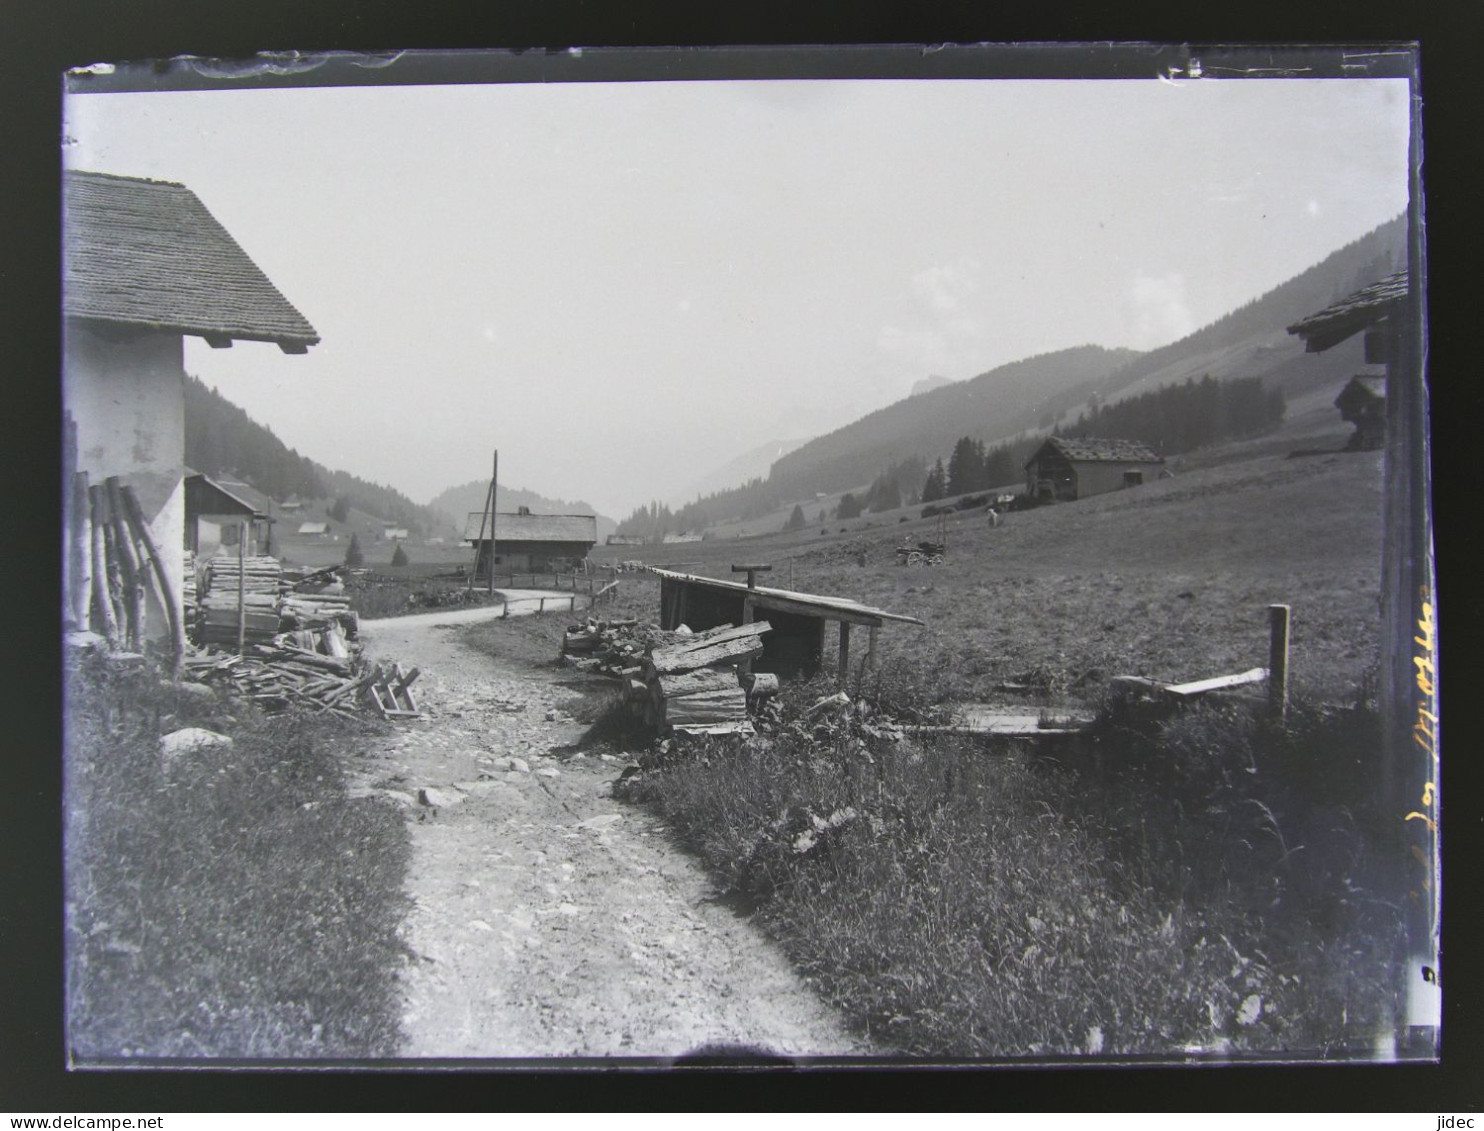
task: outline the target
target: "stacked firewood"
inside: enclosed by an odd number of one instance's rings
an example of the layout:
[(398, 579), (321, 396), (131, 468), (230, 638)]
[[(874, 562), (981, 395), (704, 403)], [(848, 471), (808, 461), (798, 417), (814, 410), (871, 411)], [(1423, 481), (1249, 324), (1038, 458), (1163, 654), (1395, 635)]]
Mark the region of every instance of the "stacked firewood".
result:
[(282, 569), (277, 559), (265, 556), (250, 557), (240, 562), (236, 557), (220, 556), (207, 561), (205, 588), (197, 625), (197, 640), (202, 643), (237, 644), (240, 624), (244, 643), (270, 644), (279, 631), (279, 593)]
[(772, 630), (767, 621), (760, 621), (739, 626), (723, 626), (683, 638), (680, 642), (651, 648), (637, 672), (625, 677), (624, 697), (631, 710), (662, 733), (673, 730), (713, 733), (749, 733), (752, 729), (746, 713), (750, 695), (761, 696), (777, 689), (776, 677), (741, 672), (739, 666), (762, 655), (761, 634)]
[(326, 655), (345, 656), (345, 642), (355, 640), (358, 634), (358, 616), (349, 606), (349, 597), (331, 570), (286, 569), (272, 557), (247, 558), (240, 571), (236, 559), (227, 556), (211, 559), (206, 566), (206, 588), (194, 637), (200, 644), (237, 644), (240, 576), (244, 643), (272, 644), (286, 633), (298, 633), (294, 643)]
[(623, 678), (638, 673), (644, 657), (650, 649), (695, 638), (685, 634), (663, 630), (651, 624), (643, 624), (636, 619), (614, 620), (590, 620), (569, 626), (564, 636), (562, 661), (583, 670)]
[(297, 706), (354, 718), (356, 709), (368, 701), (367, 693), (373, 673), (356, 670), (351, 658), (330, 657), (295, 647), (252, 645), (244, 655), (203, 652), (186, 657), (184, 675), (199, 682), (226, 688), (248, 699), (270, 713)]

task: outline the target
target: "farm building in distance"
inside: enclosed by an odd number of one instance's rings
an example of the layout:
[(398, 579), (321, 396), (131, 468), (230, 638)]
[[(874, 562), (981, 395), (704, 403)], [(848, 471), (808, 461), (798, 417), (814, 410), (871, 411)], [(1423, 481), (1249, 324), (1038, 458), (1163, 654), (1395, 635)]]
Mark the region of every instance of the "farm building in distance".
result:
[(1042, 501), (1070, 501), (1141, 484), (1159, 477), (1166, 461), (1145, 443), (1107, 439), (1050, 437), (1025, 464), (1028, 495)]
[(677, 544), (699, 542), (704, 540), (704, 535), (699, 532), (678, 532), (680, 533), (668, 534), (663, 535), (662, 540), (663, 544)]
[(184, 546), (200, 558), (209, 557), (221, 552), (237, 551), (240, 523), (248, 523), (246, 554), (255, 556), (266, 552), (271, 540), (271, 525), (273, 521), (260, 501), (249, 496), (242, 486), (221, 482), (186, 468), (185, 487), (185, 529)]
[(296, 532), (299, 536), (308, 536), (324, 538), (329, 534), (329, 524), (325, 522), (317, 522), (307, 521), (300, 524)]
[(865, 625), (870, 631), (866, 662), (873, 664), (878, 630), (886, 621), (923, 625), (922, 620), (863, 605), (847, 599), (769, 588), (742, 583), (655, 569), (661, 580), (660, 603), (660, 626), (670, 631), (683, 624), (697, 632), (724, 625), (738, 625), (766, 619), (772, 630), (761, 637), (763, 653), (752, 665), (754, 672), (773, 672), (787, 677), (806, 676), (821, 670), (824, 655), (826, 622), (839, 622), (839, 671), (849, 670), (850, 626)]
[(645, 544), (645, 540), (643, 536), (639, 535), (631, 535), (611, 534), (607, 536), (605, 544), (609, 546), (641, 546)]
[[(520, 507), (517, 513), (498, 513), (494, 521), (494, 566), (514, 572), (543, 572), (584, 560), (597, 541), (596, 517), (592, 515), (533, 515), (527, 507)], [(488, 576), (490, 565), (490, 515), (486, 512), (471, 512), (467, 516), (463, 542), (478, 547), (475, 570), (477, 576)]]
[[(137, 496), (145, 525), (162, 553), (161, 572), (176, 623), (180, 619), (186, 522), (184, 447), (184, 336), (200, 336), (214, 348), (228, 348), (237, 340), (275, 343), (284, 353), (303, 354), (320, 339), (311, 324), (291, 305), (189, 188), (176, 183), (69, 170), (64, 174), (63, 395), (66, 418), (67, 473), (84, 472), (94, 487), (115, 476)], [(72, 581), (87, 575), (77, 557), (80, 548), (69, 541), (66, 566), (71, 623), (88, 628), (88, 602)], [(168, 630), (166, 611), (151, 592), (145, 611), (145, 636), (158, 637)], [(69, 490), (66, 529), (71, 540), (88, 518)]]
[(1384, 444), (1386, 425), (1386, 378), (1380, 375), (1355, 375), (1334, 402), (1345, 421), (1354, 425), (1355, 430), (1345, 450), (1356, 451), (1380, 450)]

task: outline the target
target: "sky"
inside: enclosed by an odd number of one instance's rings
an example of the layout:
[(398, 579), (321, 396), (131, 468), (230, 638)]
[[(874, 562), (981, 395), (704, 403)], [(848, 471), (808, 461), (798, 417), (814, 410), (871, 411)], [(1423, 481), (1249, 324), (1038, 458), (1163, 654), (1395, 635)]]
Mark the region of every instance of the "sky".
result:
[(70, 95), (64, 108), (66, 167), (186, 183), (323, 338), (302, 357), (256, 342), (215, 351), (188, 337), (185, 366), (306, 456), (428, 501), (446, 487), (486, 477), (498, 447), (501, 483), (589, 503), (617, 519), (652, 499), (673, 499), (712, 470), (760, 443), (819, 435), (902, 398), (927, 375), (962, 380), (1023, 357), (1085, 344), (1146, 349), (1171, 342), (1274, 287), (1406, 209), (1408, 92), (1403, 80), (1197, 80), (1178, 81), (796, 80), (308, 88)]

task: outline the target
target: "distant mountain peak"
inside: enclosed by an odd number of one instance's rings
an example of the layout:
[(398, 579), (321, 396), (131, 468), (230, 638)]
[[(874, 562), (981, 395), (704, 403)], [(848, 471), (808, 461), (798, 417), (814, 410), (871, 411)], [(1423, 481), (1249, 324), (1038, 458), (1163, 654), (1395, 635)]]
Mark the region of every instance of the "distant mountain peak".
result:
[(916, 396), (953, 383), (950, 379), (935, 375), (931, 375), (914, 383), (908, 396)]

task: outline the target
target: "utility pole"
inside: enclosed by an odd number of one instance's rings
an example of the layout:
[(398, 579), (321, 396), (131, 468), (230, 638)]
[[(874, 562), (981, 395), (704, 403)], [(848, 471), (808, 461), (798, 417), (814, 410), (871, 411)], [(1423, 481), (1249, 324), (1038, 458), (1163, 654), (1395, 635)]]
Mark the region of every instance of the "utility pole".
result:
[(498, 459), (498, 450), (494, 450), (490, 495), (490, 556), (488, 590), (491, 601), (494, 593), (494, 575), (496, 538)]

